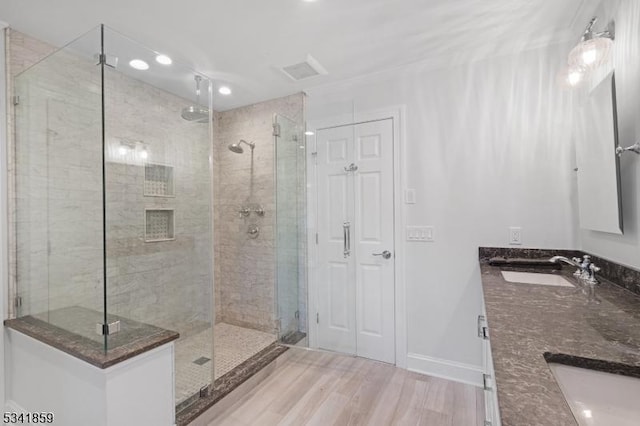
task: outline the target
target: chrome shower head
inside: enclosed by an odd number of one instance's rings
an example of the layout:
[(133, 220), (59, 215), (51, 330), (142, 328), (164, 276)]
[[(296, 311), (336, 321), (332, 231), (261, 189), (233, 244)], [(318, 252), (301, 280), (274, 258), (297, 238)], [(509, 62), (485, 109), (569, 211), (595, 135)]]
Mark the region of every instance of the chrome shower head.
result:
[(239, 142), (230, 144), (228, 147), (229, 150), (235, 153), (236, 153), (240, 154), (244, 152), (244, 150), (241, 145), (243, 143), (249, 146), (252, 151), (255, 147), (255, 143), (246, 141), (241, 139)]
[(203, 107), (200, 104), (200, 84), (202, 80), (202, 77), (198, 75), (195, 75), (194, 78), (196, 85), (196, 104), (188, 106), (182, 109), (181, 114), (182, 118), (188, 121), (199, 123), (205, 123), (209, 121), (209, 108)]
[(230, 151), (240, 154), (244, 152), (243, 148), (237, 143), (233, 143), (228, 146), (228, 147)]
[(181, 117), (186, 120), (195, 122), (200, 123), (204, 123), (208, 122), (209, 116), (209, 109), (195, 105), (190, 106), (186, 107), (181, 111)]

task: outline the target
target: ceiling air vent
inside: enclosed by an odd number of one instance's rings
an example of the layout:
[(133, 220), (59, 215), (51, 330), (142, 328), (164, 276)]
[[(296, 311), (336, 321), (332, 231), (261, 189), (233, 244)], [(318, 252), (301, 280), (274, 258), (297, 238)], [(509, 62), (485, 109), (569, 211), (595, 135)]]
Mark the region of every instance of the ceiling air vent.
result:
[(310, 55), (307, 55), (307, 59), (303, 62), (283, 67), (282, 70), (288, 77), (295, 81), (297, 81), (309, 78), (320, 75), (324, 75), (328, 73), (325, 68), (315, 59)]

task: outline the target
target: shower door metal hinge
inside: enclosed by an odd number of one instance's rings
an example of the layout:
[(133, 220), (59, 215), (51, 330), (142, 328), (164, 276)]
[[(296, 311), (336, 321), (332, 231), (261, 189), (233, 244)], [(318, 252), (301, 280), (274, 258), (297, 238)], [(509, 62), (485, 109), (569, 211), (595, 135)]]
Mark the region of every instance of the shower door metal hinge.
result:
[(315, 235), (315, 243), (318, 244), (319, 244), (319, 235), (317, 232)]
[(297, 319), (299, 319), (300, 313), (298, 309), (296, 312), (295, 310), (294, 317)]
[(20, 104), (20, 96), (16, 95), (15, 94), (12, 98), (12, 102), (14, 106), (16, 106)]
[(276, 123), (273, 123), (273, 136), (280, 137), (281, 135), (281, 131), (280, 124)]
[(95, 65), (105, 65), (116, 70), (118, 61), (118, 57), (112, 55), (108, 55), (104, 53), (100, 53), (93, 56), (97, 59), (98, 63)]
[(118, 333), (121, 329), (120, 321), (119, 320), (114, 322), (106, 324), (96, 324), (96, 330), (97, 334), (102, 335), (112, 335)]
[(316, 321), (318, 325), (319, 323), (319, 313), (317, 313), (316, 316)]
[(16, 296), (14, 299), (14, 307), (19, 308), (22, 306), (22, 297), (20, 296)]
[(106, 60), (106, 54), (102, 53), (98, 54), (97, 53), (98, 64), (96, 65), (106, 65), (107, 61)]

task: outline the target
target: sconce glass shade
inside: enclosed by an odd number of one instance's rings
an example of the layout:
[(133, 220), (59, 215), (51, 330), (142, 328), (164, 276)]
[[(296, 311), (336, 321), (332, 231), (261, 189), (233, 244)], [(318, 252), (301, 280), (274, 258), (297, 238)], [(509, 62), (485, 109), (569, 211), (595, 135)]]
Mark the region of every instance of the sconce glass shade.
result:
[(597, 37), (582, 41), (577, 46), (573, 48), (569, 55), (568, 62), (570, 67), (583, 67), (589, 69), (595, 68), (603, 64), (609, 60), (610, 55), (613, 44), (613, 41), (607, 37)]
[(558, 83), (561, 87), (565, 87), (571, 89), (579, 87), (584, 81), (587, 74), (585, 68), (577, 66), (567, 66), (559, 72), (558, 77)]
[(573, 87), (578, 86), (582, 81), (584, 77), (584, 70), (581, 68), (570, 68), (567, 75), (567, 80), (566, 80), (569, 85)]

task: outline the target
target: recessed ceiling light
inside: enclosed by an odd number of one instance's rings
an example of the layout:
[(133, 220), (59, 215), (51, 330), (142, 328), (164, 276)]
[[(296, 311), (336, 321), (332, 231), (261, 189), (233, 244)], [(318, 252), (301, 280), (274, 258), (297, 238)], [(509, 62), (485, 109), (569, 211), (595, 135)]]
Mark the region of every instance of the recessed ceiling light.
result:
[(307, 136), (313, 136), (314, 134), (314, 132), (310, 131), (306, 131), (305, 134)]
[(230, 95), (232, 92), (230, 88), (226, 86), (221, 86), (218, 90), (219, 93), (223, 95)]
[(160, 54), (156, 56), (156, 61), (161, 64), (164, 65), (171, 65), (172, 63), (172, 59), (166, 55)]
[(134, 59), (129, 62), (130, 66), (135, 69), (140, 70), (145, 70), (149, 69), (149, 65), (144, 61), (140, 59)]

